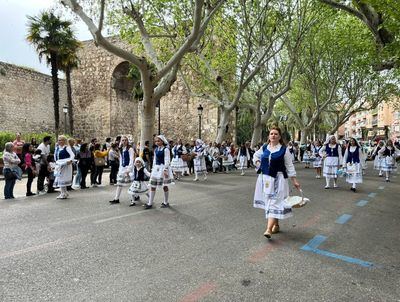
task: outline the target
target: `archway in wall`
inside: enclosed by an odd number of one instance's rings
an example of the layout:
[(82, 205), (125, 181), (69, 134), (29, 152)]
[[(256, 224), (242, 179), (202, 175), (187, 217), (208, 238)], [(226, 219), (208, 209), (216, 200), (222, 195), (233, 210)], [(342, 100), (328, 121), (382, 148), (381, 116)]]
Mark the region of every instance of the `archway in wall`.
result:
[(110, 136), (114, 137), (121, 134), (129, 134), (136, 138), (138, 131), (137, 127), (138, 123), (138, 100), (134, 98), (133, 90), (136, 82), (129, 76), (130, 66), (129, 62), (122, 62), (116, 66), (112, 74), (111, 81), (110, 90)]

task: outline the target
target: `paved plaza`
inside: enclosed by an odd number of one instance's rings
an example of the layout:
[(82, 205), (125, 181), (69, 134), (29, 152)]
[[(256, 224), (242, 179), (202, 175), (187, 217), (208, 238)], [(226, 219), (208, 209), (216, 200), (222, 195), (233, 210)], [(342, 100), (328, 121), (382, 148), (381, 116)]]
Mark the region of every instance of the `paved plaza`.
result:
[[(256, 178), (255, 171), (248, 171), (244, 177), (237, 172), (230, 174), (211, 174), (206, 182), (194, 182), (188, 176), (171, 188), (170, 197), (171, 209), (159, 209), (163, 194), (158, 189), (155, 200), (157, 208), (145, 211), (141, 206), (129, 207), (128, 195), (124, 192), (119, 205), (111, 205), (107, 202), (113, 198), (115, 187), (109, 186), (73, 191), (68, 200), (55, 200), (57, 193), (28, 198), (22, 197), (11, 201), (0, 200), (0, 301), (239, 301), (400, 301), (400, 235), (399, 178), (395, 177), (387, 184), (370, 169), (356, 194), (341, 178), (338, 189), (324, 190), (325, 179), (315, 179), (313, 169), (306, 169), (297, 164), (298, 178), (306, 195), (313, 201), (304, 208), (295, 210), (293, 218), (281, 222), (281, 232), (268, 241), (262, 236), (265, 225), (264, 211), (252, 208), (252, 200)], [(24, 182), (17, 183), (16, 196), (24, 195)], [(5, 182), (0, 181), (1, 193)]]

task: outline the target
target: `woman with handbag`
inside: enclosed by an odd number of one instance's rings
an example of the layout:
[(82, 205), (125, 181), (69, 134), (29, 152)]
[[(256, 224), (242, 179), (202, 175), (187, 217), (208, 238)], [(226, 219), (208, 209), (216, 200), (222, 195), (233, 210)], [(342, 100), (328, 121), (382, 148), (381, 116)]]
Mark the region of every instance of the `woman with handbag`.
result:
[(352, 184), (351, 190), (356, 193), (356, 184), (363, 182), (362, 175), (362, 167), (361, 165), (363, 157), (361, 147), (356, 139), (351, 138), (349, 143), (345, 151), (343, 162), (343, 167), (346, 171), (346, 182)]
[[(5, 179), (5, 183), (4, 192), (5, 199), (11, 199), (15, 198), (13, 194), (13, 190), (15, 185), (16, 180), (18, 177), (16, 171), (17, 167), (19, 169), (18, 165), (21, 161), (17, 155), (14, 151), (14, 145), (11, 141), (5, 144), (3, 156), (3, 160), (4, 164), (3, 173)], [(22, 169), (21, 172), (22, 174)]]
[(54, 187), (60, 187), (61, 192), (57, 199), (66, 199), (69, 195), (67, 192), (67, 187), (72, 185), (72, 176), (73, 172), (72, 165), (75, 156), (70, 146), (68, 145), (66, 136), (60, 135), (58, 138), (58, 144), (54, 154), (54, 158), (56, 165), (54, 173), (55, 176)]
[(169, 198), (169, 186), (173, 184), (173, 176), (172, 171), (170, 165), (170, 151), (168, 147), (168, 142), (166, 138), (162, 135), (155, 136), (155, 143), (156, 147), (154, 151), (153, 167), (150, 178), (150, 191), (148, 204), (144, 205), (145, 209), (150, 209), (152, 208), (157, 186), (158, 187), (162, 187), (164, 192), (164, 200), (162, 204), (161, 203), (161, 208), (169, 208), (168, 196)]
[(22, 151), (22, 157), (24, 160), (23, 168), (25, 172), (26, 172), (28, 176), (28, 180), (26, 186), (27, 189), (26, 196), (31, 196), (36, 195), (31, 191), (32, 183), (37, 174), (36, 167), (35, 163), (33, 159), (33, 154), (34, 150), (33, 146), (29, 143), (25, 143), (23, 146)]
[(121, 145), (119, 157), (120, 158), (119, 163), (119, 168), (117, 176), (117, 187), (114, 199), (108, 202), (112, 204), (116, 204), (120, 203), (119, 200), (122, 191), (122, 187), (131, 185), (131, 179), (130, 174), (133, 170), (134, 162), (134, 149), (129, 145), (128, 136), (121, 136)]
[(96, 143), (94, 147), (94, 162), (96, 167), (95, 178), (94, 177), (96, 186), (97, 185), (101, 185), (102, 180), (102, 176), (106, 163), (106, 159), (108, 154), (108, 150), (103, 151), (99, 150), (101, 149), (101, 145), (102, 144)]
[(279, 219), (285, 219), (292, 216), (292, 211), (291, 206), (287, 205), (286, 201), (289, 196), (289, 189), (288, 178), (290, 178), (294, 186), (300, 190), (300, 185), (296, 178), (296, 173), (289, 150), (285, 145), (282, 138), (281, 129), (278, 127), (272, 127), (269, 132), (269, 140), (253, 155), (253, 161), (257, 169), (259, 174), (256, 185), (254, 199), (254, 207), (264, 209), (267, 221), (267, 225), (264, 236), (270, 239), (274, 233), (279, 232)]
[(324, 159), (323, 168), (323, 175), (326, 179), (326, 184), (325, 189), (330, 189), (330, 179), (333, 179), (334, 185), (333, 187), (336, 188), (338, 187), (337, 183), (337, 179), (338, 175), (337, 174), (340, 163), (342, 163), (342, 152), (341, 147), (337, 144), (335, 135), (329, 136), (324, 145), (319, 152), (320, 156)]
[(385, 146), (384, 146), (379, 150), (378, 155), (382, 158), (381, 163), (382, 161), (382, 171), (385, 172), (386, 180), (386, 182), (390, 182), (390, 173), (397, 170), (396, 161), (397, 154), (400, 154), (400, 150), (395, 147), (392, 140), (388, 140)]

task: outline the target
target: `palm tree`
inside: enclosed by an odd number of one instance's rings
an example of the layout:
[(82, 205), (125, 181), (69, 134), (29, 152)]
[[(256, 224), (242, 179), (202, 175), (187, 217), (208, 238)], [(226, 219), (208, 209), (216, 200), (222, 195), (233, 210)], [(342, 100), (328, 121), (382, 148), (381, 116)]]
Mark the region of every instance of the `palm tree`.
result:
[(67, 93), (67, 97), (69, 112), (69, 125), (70, 129), (69, 134), (73, 136), (74, 129), (73, 110), (72, 97), (71, 74), (72, 69), (77, 68), (79, 63), (79, 60), (77, 54), (77, 50), (81, 47), (81, 43), (75, 38), (73, 33), (71, 30), (70, 34), (70, 38), (66, 39), (59, 53), (58, 60), (59, 65), (59, 69), (63, 71), (66, 75)]
[(70, 33), (71, 22), (62, 20), (51, 12), (44, 12), (36, 17), (28, 16), (28, 32), (27, 39), (36, 49), (38, 53), (40, 62), (44, 57), (47, 64), (51, 66), (51, 71), (53, 90), (54, 115), (55, 119), (55, 133), (58, 137), (59, 129), (59, 87), (58, 72), (59, 66), (58, 62), (59, 58), (58, 55)]

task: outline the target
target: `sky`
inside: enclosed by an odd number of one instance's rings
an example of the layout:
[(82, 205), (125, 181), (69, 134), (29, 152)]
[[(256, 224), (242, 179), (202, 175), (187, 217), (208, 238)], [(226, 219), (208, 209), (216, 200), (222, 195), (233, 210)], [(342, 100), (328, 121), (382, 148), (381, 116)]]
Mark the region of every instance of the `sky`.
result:
[[(40, 63), (34, 48), (26, 41), (27, 29), (27, 15), (36, 16), (41, 12), (54, 6), (55, 0), (0, 0), (0, 61), (31, 68), (35, 70), (46, 74), (50, 74), (50, 69), (46, 66), (45, 62)], [(92, 38), (84, 24), (75, 22), (73, 28), (79, 40), (87, 40)]]

